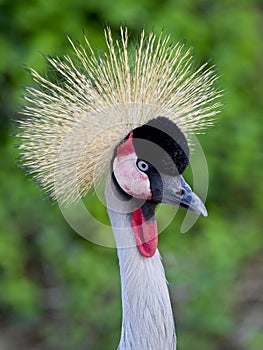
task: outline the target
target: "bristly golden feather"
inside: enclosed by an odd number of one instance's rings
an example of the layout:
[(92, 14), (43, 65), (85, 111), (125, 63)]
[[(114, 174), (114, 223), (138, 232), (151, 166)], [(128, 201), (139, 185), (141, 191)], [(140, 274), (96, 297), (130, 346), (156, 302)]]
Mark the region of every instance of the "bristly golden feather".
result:
[(185, 50), (184, 45), (171, 45), (169, 36), (150, 34), (147, 38), (143, 30), (137, 48), (133, 50), (129, 50), (128, 33), (126, 28), (120, 30), (121, 38), (115, 42), (112, 37), (110, 29), (106, 28), (105, 34), (108, 52), (99, 58), (85, 37), (85, 47), (81, 45), (77, 46), (69, 39), (78, 60), (75, 64), (69, 56), (61, 58), (46, 58), (63, 79), (64, 84), (56, 84), (46, 79), (34, 70), (30, 71), (38, 87), (26, 87), (26, 99), (29, 103), (21, 113), (30, 117), (20, 121), (21, 132), (18, 136), (22, 141), (20, 148), (23, 163), (53, 198), (65, 204), (72, 203), (86, 194), (94, 184), (109, 167), (114, 148), (131, 130), (146, 123), (157, 116), (164, 116), (172, 120), (187, 137), (203, 129), (212, 123), (220, 105), (219, 98), (222, 94), (213, 86), (217, 77), (206, 64), (193, 72), (193, 62), (190, 50)]

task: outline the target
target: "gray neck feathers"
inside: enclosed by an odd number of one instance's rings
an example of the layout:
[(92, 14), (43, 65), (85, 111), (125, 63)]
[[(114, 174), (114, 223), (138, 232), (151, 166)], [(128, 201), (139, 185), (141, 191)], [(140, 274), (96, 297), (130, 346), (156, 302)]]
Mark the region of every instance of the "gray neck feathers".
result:
[(141, 255), (136, 246), (133, 230), (131, 226), (131, 213), (136, 205), (135, 199), (127, 200), (114, 183), (109, 175), (106, 184), (106, 198), (109, 215), (118, 251), (120, 269), (122, 296), (122, 309), (123, 313), (121, 338), (118, 350), (176, 350), (176, 339), (173, 315), (164, 270), (158, 249), (152, 258), (146, 258)]

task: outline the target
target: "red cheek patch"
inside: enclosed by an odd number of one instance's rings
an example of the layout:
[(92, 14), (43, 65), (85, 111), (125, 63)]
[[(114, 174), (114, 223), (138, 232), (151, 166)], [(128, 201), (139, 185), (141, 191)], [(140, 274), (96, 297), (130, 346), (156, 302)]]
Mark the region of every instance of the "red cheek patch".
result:
[(117, 155), (114, 160), (113, 165), (113, 171), (116, 179), (120, 187), (128, 194), (133, 197), (143, 199), (151, 199), (152, 196), (149, 178), (145, 173), (139, 170), (136, 163), (137, 163), (138, 158), (135, 152), (132, 140), (132, 132), (127, 140), (127, 141), (120, 145), (117, 150)]
[(157, 224), (155, 218), (150, 219), (152, 220), (145, 221), (145, 219), (141, 207), (132, 212), (132, 226), (135, 236), (137, 246), (140, 253), (145, 257), (151, 257), (155, 254), (158, 244), (158, 235)]
[(132, 141), (133, 135), (133, 133), (131, 132), (127, 140), (118, 147), (117, 153), (117, 157), (123, 157), (136, 152), (135, 151)]

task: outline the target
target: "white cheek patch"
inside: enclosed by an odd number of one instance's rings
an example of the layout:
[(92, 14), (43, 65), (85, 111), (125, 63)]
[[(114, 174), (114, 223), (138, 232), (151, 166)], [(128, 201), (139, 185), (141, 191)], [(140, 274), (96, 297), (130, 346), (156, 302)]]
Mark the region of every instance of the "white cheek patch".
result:
[(117, 181), (120, 187), (128, 194), (136, 198), (145, 199), (151, 199), (152, 195), (150, 186), (150, 182), (148, 176), (137, 168), (136, 161), (137, 163), (137, 157), (135, 153), (129, 153), (131, 154), (121, 156), (117, 156), (114, 160), (113, 165), (113, 171)]

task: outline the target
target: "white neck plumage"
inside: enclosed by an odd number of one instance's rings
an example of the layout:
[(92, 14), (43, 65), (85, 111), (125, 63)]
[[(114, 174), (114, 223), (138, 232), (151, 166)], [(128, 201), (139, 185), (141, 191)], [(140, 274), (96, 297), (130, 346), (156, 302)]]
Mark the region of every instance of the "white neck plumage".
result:
[(158, 251), (150, 258), (143, 257), (139, 252), (136, 246), (133, 230), (131, 224), (131, 211), (134, 206), (133, 199), (130, 201), (126, 201), (109, 175), (106, 185), (106, 198), (108, 210), (118, 250), (120, 269), (122, 296), (122, 307), (123, 313), (121, 338), (118, 350), (176, 350), (176, 339), (173, 315), (166, 279), (160, 255)]

